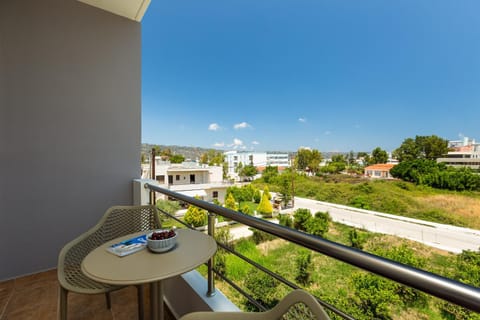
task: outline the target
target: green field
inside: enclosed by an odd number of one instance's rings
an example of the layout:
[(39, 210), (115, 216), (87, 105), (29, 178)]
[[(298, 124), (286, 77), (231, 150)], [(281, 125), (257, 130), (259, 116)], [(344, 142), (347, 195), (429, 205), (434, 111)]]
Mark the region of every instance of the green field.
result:
[[(309, 283), (303, 287), (317, 296), (359, 319), (371, 319), (373, 315), (365, 312), (355, 301), (359, 300), (351, 276), (367, 273), (357, 268), (318, 253), (312, 253), (311, 274)], [(281, 275), (289, 281), (296, 282), (297, 267), (296, 262), (298, 255), (305, 250), (296, 245), (280, 239), (269, 241), (255, 245), (252, 240), (244, 239), (235, 243), (235, 249), (256, 262)], [(456, 255), (431, 248), (418, 243), (390, 236), (360, 231), (365, 237), (365, 251), (374, 251), (379, 248), (395, 248), (405, 245), (414, 252), (415, 258), (425, 262), (424, 269), (445, 276), (449, 276), (454, 272), (456, 263)], [(443, 302), (435, 298), (427, 296), (425, 303), (412, 303), (407, 305), (397, 302), (394, 296), (385, 298), (388, 302), (384, 307), (392, 317), (375, 315), (381, 319), (458, 319), (443, 316), (440, 308)], [(255, 271), (252, 267), (233, 255), (226, 255), (226, 276), (244, 289), (248, 289), (247, 280)], [(333, 241), (349, 245), (348, 234), (352, 228), (338, 223), (332, 223), (326, 238)], [(238, 306), (248, 311), (245, 299), (227, 284), (217, 279), (216, 286)], [(264, 296), (273, 295), (279, 300), (291, 290), (283, 285), (273, 288), (273, 292), (264, 292)], [(376, 290), (372, 290), (372, 296), (383, 295)], [(204, 267), (201, 272), (205, 273)]]
[[(480, 192), (460, 192), (441, 190), (423, 186), (417, 186), (411, 183), (394, 180), (368, 180), (364, 178), (345, 175), (333, 175), (322, 177), (308, 177), (297, 175), (295, 179), (295, 196), (302, 197), (382, 212), (442, 223), (471, 228), (480, 229)], [(261, 179), (254, 182), (257, 188), (262, 189), (265, 185)], [(279, 188), (272, 184), (267, 185), (271, 191), (278, 192)]]

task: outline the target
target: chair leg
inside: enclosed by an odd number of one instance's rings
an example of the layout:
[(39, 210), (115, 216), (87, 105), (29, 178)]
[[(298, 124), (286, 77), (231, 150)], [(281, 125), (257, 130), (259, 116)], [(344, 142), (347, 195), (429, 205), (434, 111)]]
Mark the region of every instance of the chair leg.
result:
[(107, 308), (110, 309), (111, 309), (111, 301), (110, 292), (107, 292), (105, 293), (106, 297)]
[(58, 297), (57, 316), (58, 320), (66, 320), (67, 318), (67, 309), (68, 295), (68, 291), (62, 287), (60, 285), (59, 290)]
[(137, 285), (137, 296), (138, 312), (138, 316), (139, 320), (143, 320), (144, 318), (144, 298), (143, 285)]

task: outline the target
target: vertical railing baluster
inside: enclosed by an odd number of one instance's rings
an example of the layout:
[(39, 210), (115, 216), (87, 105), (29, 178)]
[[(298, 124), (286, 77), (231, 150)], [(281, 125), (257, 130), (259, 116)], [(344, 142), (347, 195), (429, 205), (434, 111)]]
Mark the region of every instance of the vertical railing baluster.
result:
[[(209, 259), (209, 260), (207, 264), (208, 266), (208, 287), (207, 296), (215, 296), (214, 275), (213, 269), (214, 263), (214, 259), (215, 255)], [(215, 220), (216, 216), (213, 212), (209, 212), (208, 217), (208, 234), (212, 237), (214, 238), (215, 234)]]

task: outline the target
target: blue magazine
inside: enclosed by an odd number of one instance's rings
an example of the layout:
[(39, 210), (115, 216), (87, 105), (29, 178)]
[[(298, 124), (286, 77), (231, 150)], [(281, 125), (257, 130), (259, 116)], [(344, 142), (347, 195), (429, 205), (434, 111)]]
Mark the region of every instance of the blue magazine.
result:
[(120, 242), (107, 247), (107, 251), (108, 251), (118, 256), (125, 256), (139, 251), (143, 249), (147, 246), (147, 238), (146, 240), (147, 235), (146, 234), (137, 237)]

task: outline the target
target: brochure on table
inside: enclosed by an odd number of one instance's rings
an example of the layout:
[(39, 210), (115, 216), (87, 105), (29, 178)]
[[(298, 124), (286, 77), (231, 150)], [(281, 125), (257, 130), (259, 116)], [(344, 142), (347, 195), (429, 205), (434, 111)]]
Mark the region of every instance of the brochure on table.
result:
[(126, 240), (112, 245), (108, 247), (107, 248), (107, 252), (108, 251), (118, 256), (125, 256), (139, 251), (143, 249), (147, 246), (147, 235), (145, 234), (146, 235), (141, 235), (137, 237)]

